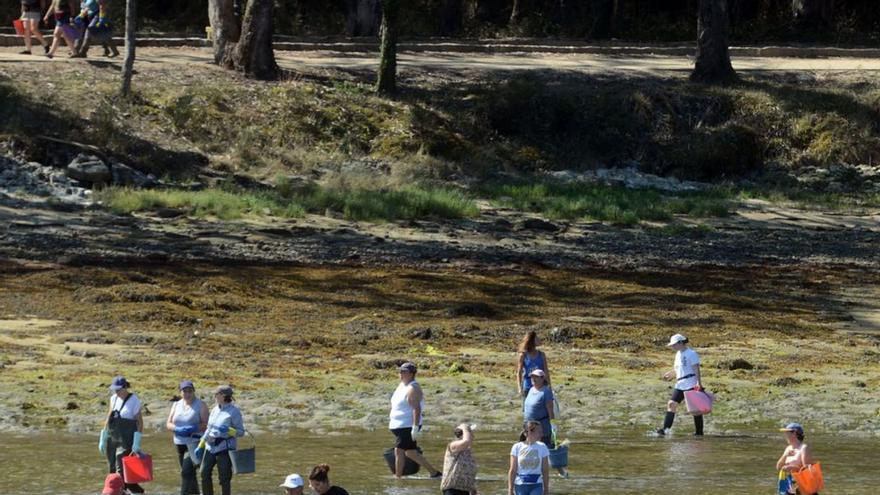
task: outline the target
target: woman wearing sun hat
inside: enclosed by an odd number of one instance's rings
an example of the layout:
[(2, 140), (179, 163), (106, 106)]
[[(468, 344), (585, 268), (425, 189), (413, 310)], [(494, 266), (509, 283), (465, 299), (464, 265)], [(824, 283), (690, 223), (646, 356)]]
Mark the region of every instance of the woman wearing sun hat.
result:
[(207, 406), (201, 400), (196, 397), (193, 382), (189, 380), (185, 380), (180, 383), (179, 388), (183, 398), (174, 402), (170, 410), (166, 423), (166, 429), (174, 433), (173, 442), (176, 448), (181, 474), (181, 484), (180, 495), (199, 495), (199, 487), (196, 475), (196, 466), (198, 461), (194, 461), (189, 454), (189, 444), (198, 444), (201, 436), (207, 426), (209, 414)]
[[(683, 334), (676, 334), (671, 337), (667, 346), (676, 351), (673, 369), (663, 374), (663, 379), (668, 381), (674, 380), (673, 392), (667, 403), (667, 409), (663, 426), (655, 431), (659, 435), (665, 435), (673, 425), (678, 405), (684, 400), (684, 392), (691, 390), (703, 390), (700, 371), (700, 359), (697, 353), (687, 345), (689, 341)], [(702, 415), (694, 415), (695, 436), (702, 436), (704, 424)]]
[(780, 472), (779, 495), (787, 495), (802, 494), (801, 490), (797, 490), (791, 474), (793, 472), (798, 471), (804, 467), (814, 464), (814, 460), (808, 444), (803, 443), (805, 435), (803, 427), (797, 423), (791, 423), (778, 431), (784, 432), (788, 445), (777, 462), (776, 467)]
[[(141, 403), (137, 395), (129, 391), (130, 383), (122, 376), (116, 376), (109, 387), (112, 394), (109, 401), (109, 410), (99, 439), (99, 450), (106, 455), (110, 473), (116, 472), (123, 476), (122, 460), (126, 455), (141, 453), (141, 438), (143, 430), (143, 421)], [(131, 493), (143, 493), (143, 489), (139, 485), (126, 483), (124, 488)]]

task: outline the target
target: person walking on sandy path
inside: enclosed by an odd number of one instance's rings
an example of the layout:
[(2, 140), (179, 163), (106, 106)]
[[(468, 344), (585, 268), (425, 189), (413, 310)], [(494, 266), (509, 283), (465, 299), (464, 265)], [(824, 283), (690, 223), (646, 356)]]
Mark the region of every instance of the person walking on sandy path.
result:
[(415, 379), (417, 371), (416, 365), (411, 362), (406, 362), (400, 366), (398, 370), (400, 381), (391, 398), (389, 418), (389, 429), (395, 438), (395, 476), (400, 479), (403, 475), (406, 458), (410, 458), (430, 472), (432, 478), (440, 478), (443, 474), (433, 467), (418, 451), (416, 440), (421, 433), (424, 407), (425, 403), (422, 389)]
[(46, 54), (49, 50), (49, 45), (43, 36), (39, 28), (43, 10), (46, 8), (45, 0), (21, 0), (21, 16), (22, 26), (24, 31), (23, 36), (25, 45), (25, 49), (21, 54), (32, 54), (32, 38), (36, 38), (43, 48)]
[[(671, 396), (667, 403), (667, 410), (662, 427), (656, 429), (656, 434), (662, 436), (667, 434), (673, 425), (678, 405), (684, 400), (685, 392), (692, 390), (703, 390), (700, 369), (700, 359), (698, 354), (688, 346), (689, 341), (683, 334), (676, 334), (671, 337), (667, 346), (676, 351), (673, 369), (663, 374), (662, 379), (669, 381), (674, 380), (673, 391)], [(703, 415), (694, 415), (695, 430), (694, 436), (703, 436), (704, 424)]]

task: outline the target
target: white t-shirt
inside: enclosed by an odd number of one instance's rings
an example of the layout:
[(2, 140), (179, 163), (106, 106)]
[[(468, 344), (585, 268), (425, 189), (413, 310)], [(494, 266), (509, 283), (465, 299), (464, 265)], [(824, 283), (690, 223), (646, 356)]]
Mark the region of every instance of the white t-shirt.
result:
[(510, 455), (517, 458), (517, 475), (515, 481), (515, 485), (542, 483), (542, 472), (543, 460), (549, 457), (549, 449), (544, 443), (540, 442), (529, 444), (525, 442), (519, 442), (513, 445)]
[(110, 402), (111, 406), (111, 411), (119, 411), (120, 418), (134, 420), (141, 409), (141, 403), (135, 394), (131, 394), (130, 396), (123, 406), (123, 399), (120, 398), (115, 394), (111, 396)]
[[(677, 352), (675, 356), (674, 367), (676, 378), (675, 388), (679, 390), (688, 390), (694, 388), (698, 383), (696, 373), (695, 366), (700, 364), (700, 359), (697, 353), (692, 348), (687, 348)], [(680, 378), (690, 375), (690, 377), (682, 379)]]

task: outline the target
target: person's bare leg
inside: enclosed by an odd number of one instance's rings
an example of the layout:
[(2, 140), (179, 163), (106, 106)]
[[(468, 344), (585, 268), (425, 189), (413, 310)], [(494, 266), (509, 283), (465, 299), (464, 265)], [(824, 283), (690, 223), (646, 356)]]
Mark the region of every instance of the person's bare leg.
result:
[(395, 476), (398, 478), (402, 478), (405, 464), (406, 455), (404, 450), (399, 448), (394, 448), (395, 456)]
[(405, 452), (406, 456), (416, 462), (420, 465), (428, 470), (431, 475), (438, 471), (416, 450), (412, 449)]
[(50, 58), (54, 57), (55, 52), (60, 44), (61, 35), (60, 28), (56, 28), (55, 35), (54, 33), (52, 44), (49, 51), (46, 55)]
[(22, 23), (23, 24), (24, 34), (25, 51), (30, 53), (32, 49), (31, 30), (31, 23), (29, 19), (24, 19)]
[(31, 25), (31, 31), (33, 35), (40, 43), (43, 48), (48, 48), (48, 44), (41, 32), (39, 28), (39, 21), (30, 20), (28, 21)]

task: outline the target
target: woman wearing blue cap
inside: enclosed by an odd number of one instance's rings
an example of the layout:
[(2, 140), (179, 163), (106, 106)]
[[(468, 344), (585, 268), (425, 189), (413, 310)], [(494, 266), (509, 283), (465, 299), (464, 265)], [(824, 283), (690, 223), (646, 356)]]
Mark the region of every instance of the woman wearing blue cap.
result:
[[(116, 376), (109, 387), (113, 394), (110, 398), (108, 414), (100, 435), (99, 450), (106, 455), (110, 473), (118, 473), (124, 477), (122, 460), (126, 455), (141, 453), (141, 440), (143, 429), (143, 420), (140, 401), (138, 397), (129, 391), (130, 383), (122, 376)], [(124, 488), (131, 493), (143, 493), (144, 491), (139, 485), (126, 483)]]
[(209, 415), (207, 406), (201, 400), (196, 397), (193, 382), (189, 380), (183, 380), (178, 387), (183, 397), (179, 400), (175, 401), (170, 410), (166, 424), (166, 428), (174, 433), (173, 442), (176, 448), (181, 472), (181, 484), (180, 495), (199, 495), (199, 488), (196, 473), (197, 462), (190, 457), (189, 450), (194, 450), (195, 445), (190, 448), (190, 444), (198, 444), (199, 440), (207, 425)]
[(779, 495), (792, 495), (796, 494), (807, 495), (814, 495), (812, 494), (802, 494), (796, 487), (791, 475), (791, 473), (799, 470), (804, 467), (815, 464), (809, 446), (803, 442), (804, 438), (804, 431), (802, 426), (797, 423), (790, 423), (785, 428), (781, 428), (779, 431), (784, 432), (788, 445), (782, 455), (777, 462), (776, 467), (780, 472)]

